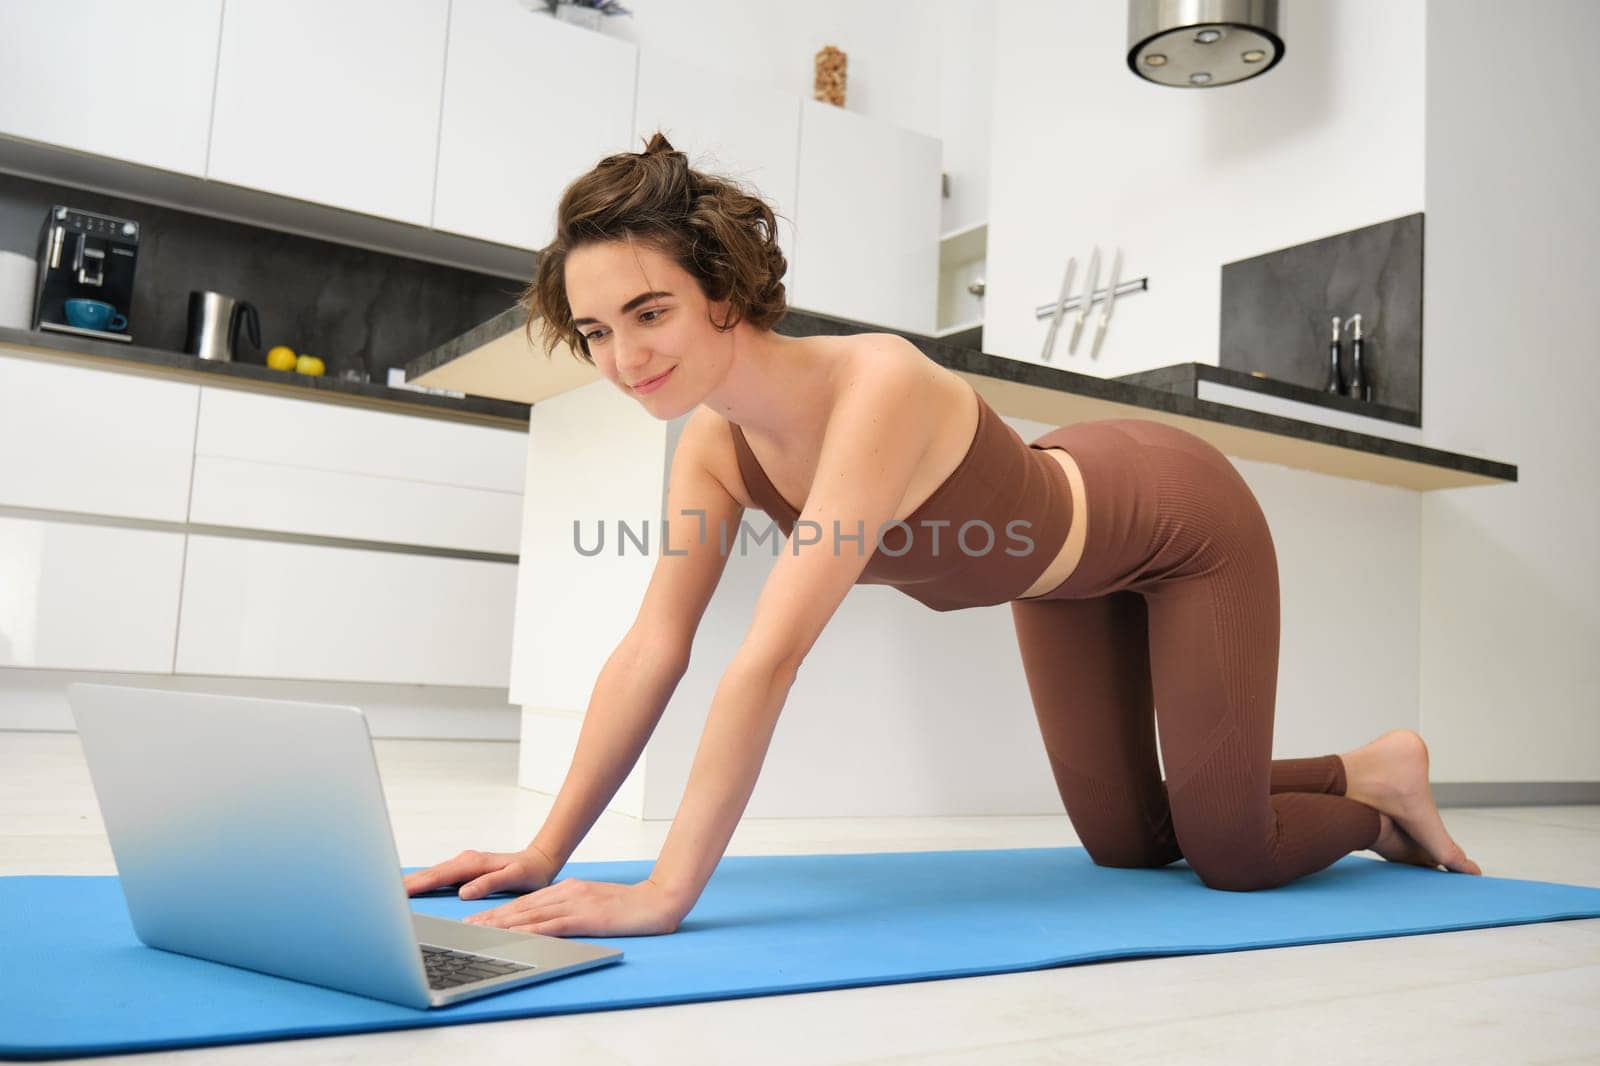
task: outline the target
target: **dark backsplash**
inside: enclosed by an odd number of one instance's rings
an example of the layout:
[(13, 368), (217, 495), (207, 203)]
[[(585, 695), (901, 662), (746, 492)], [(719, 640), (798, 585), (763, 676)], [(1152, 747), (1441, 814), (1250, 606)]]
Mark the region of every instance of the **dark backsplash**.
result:
[(1347, 382), (1352, 370), (1350, 316), (1360, 312), (1363, 335), (1363, 369), (1373, 386), (1373, 402), (1421, 413), (1424, 214), (1418, 213), (1222, 266), (1219, 365), (1228, 369), (1263, 372), (1279, 380), (1320, 390), (1327, 382), (1332, 315), (1342, 318), (1341, 364)]
[(181, 352), (186, 338), (188, 297), (192, 290), (214, 290), (257, 305), (261, 319), (263, 352), (254, 351), (242, 332), (238, 362), (263, 363), (265, 349), (280, 344), (323, 359), (331, 376), (353, 366), (367, 370), (375, 382), (384, 383), (388, 367), (399, 366), (515, 304), (522, 282), (286, 233), (0, 172), (0, 249), (35, 256), (40, 231), (51, 205), (60, 204), (138, 221), (142, 227), (133, 303), (129, 316), (135, 345)]

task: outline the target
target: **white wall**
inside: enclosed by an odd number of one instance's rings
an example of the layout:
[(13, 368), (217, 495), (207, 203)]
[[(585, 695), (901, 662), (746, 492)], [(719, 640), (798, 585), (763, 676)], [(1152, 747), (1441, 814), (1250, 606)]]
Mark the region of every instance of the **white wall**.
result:
[(1124, 278), (1148, 274), (1151, 291), (1121, 300), (1099, 360), (1057, 346), (1054, 366), (1105, 377), (1183, 361), (1218, 363), (1220, 264), (1421, 210), (1426, 211), (1424, 443), (1520, 465), (1518, 485), (1417, 494), (1236, 459), (1271, 521), (1282, 573), (1283, 619), (1276, 754), (1287, 757), (1360, 742), (1387, 727), (1417, 727), (1430, 742), (1435, 782), (1600, 780), (1599, 564), (1593, 407), (1600, 398), (1592, 293), (1600, 246), (1600, 213), (1593, 194), (1600, 152), (1592, 111), (1600, 81), (1581, 51), (1600, 31), (1600, 6), (1580, 0), (1519, 7), (1519, 33), (1507, 34), (1503, 6), (1484, 0), (1341, 0), (1283, 5), (1287, 56), (1277, 69), (1249, 83), (1195, 92), (1146, 85), (1125, 70), (1125, 5), (1009, 0), (997, 12), (986, 350), (1036, 362), (1045, 329), (1031, 309), (1054, 296), (1067, 256), (1079, 255), (1081, 276), (1092, 244), (1125, 249)]
[(1124, 280), (1148, 275), (1151, 290), (1119, 300), (1099, 358), (1091, 361), (1086, 340), (1071, 357), (1059, 343), (1053, 364), (1106, 377), (1187, 361), (1218, 364), (1220, 265), (1423, 209), (1423, 7), (1420, 0), (1351, 0), (1284, 4), (1287, 55), (1277, 68), (1248, 82), (1203, 90), (1182, 90), (1145, 83), (1125, 68), (1126, 4), (1011, 0), (998, 7), (993, 115), (985, 350), (1036, 361), (1048, 326), (1031, 312), (1056, 296), (1068, 257), (1078, 256), (1080, 287), (1095, 243), (1104, 250), (1100, 285), (1108, 281), (1112, 249), (1124, 249)]
[(940, 0), (935, 7), (940, 34), (938, 42), (939, 66), (936, 85), (938, 107), (937, 127), (931, 132), (943, 140), (944, 169), (950, 178), (950, 197), (944, 201), (943, 232), (947, 232), (989, 219), (993, 79), (995, 64), (995, 5), (989, 0)]
[(815, 53), (829, 43), (848, 54), (846, 109), (940, 138), (944, 143), (944, 170), (951, 175), (951, 198), (944, 202), (944, 230), (983, 220), (988, 200), (988, 123), (993, 21), (992, 5), (982, 0), (875, 0), (809, 0), (805, 3), (751, 3), (746, 0), (640, 0), (626, 4), (635, 14), (603, 21), (602, 32), (727, 73), (734, 78), (810, 98), (812, 92)]
[(1600, 359), (1594, 286), (1600, 275), (1600, 129), (1595, 117), (1600, 76), (1589, 55), (1600, 34), (1600, 7), (1591, 0), (1547, 0), (1515, 8), (1515, 26), (1507, 26), (1505, 5), (1488, 0), (1434, 0), (1428, 7), (1424, 428), (1426, 444), (1518, 463), (1520, 482), (1512, 486), (1430, 493), (1422, 501), (1422, 721), (1438, 766), (1457, 780), (1600, 781), (1600, 508), (1596, 406), (1600, 401)]
[[(1123, 279), (1149, 275), (1150, 291), (1119, 300), (1098, 360), (1089, 359), (1089, 335), (1070, 356), (1062, 334), (1051, 365), (1104, 378), (1179, 362), (1218, 363), (1221, 264), (1422, 209), (1423, 9), (1420, 1), (1365, 0), (1285, 5), (1286, 59), (1255, 81), (1196, 92), (1150, 85), (1129, 74), (1125, 61), (1127, 5), (1010, 0), (997, 13), (985, 351), (1037, 363), (1047, 323), (1034, 320), (1033, 308), (1055, 297), (1068, 256), (1077, 255), (1080, 286), (1095, 243), (1105, 252), (1099, 284), (1109, 281), (1111, 251), (1123, 248)], [(1418, 726), (1418, 601), (1420, 499), (1416, 492), (1235, 459), (1266, 512), (1278, 553), (1283, 618), (1274, 753), (1283, 759), (1347, 750), (1387, 729)]]

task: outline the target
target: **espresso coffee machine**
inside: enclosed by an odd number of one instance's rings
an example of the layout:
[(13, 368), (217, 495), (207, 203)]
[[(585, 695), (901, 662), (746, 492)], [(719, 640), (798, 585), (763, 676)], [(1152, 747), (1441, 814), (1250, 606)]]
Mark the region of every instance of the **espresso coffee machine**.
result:
[(40, 234), (33, 328), (128, 343), (133, 340), (129, 323), (140, 230), (137, 222), (64, 206), (52, 206)]

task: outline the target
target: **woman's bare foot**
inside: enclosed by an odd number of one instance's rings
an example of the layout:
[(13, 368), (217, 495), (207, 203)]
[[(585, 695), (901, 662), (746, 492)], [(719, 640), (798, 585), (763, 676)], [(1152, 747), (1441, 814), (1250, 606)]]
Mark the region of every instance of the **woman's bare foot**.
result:
[(1379, 812), (1381, 827), (1377, 841), (1370, 848), (1386, 860), (1438, 869), (1439, 865), (1430, 854), (1386, 814)]
[[(1389, 817), (1412, 843), (1420, 846), (1438, 864), (1454, 872), (1481, 875), (1482, 869), (1468, 857), (1446, 830), (1431, 793), (1428, 775), (1428, 751), (1421, 737), (1412, 730), (1393, 730), (1341, 757), (1346, 769), (1346, 796), (1373, 807)], [(1406, 847), (1391, 840), (1390, 846)]]

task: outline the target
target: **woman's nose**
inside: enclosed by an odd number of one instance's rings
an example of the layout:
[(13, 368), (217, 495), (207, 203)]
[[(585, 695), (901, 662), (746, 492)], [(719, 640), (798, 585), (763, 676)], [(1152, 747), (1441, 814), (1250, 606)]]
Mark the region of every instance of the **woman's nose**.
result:
[(635, 345), (629, 340), (625, 340), (619, 336), (614, 338), (613, 347), (613, 356), (618, 367), (625, 370), (641, 367), (648, 363), (648, 352), (640, 345)]

